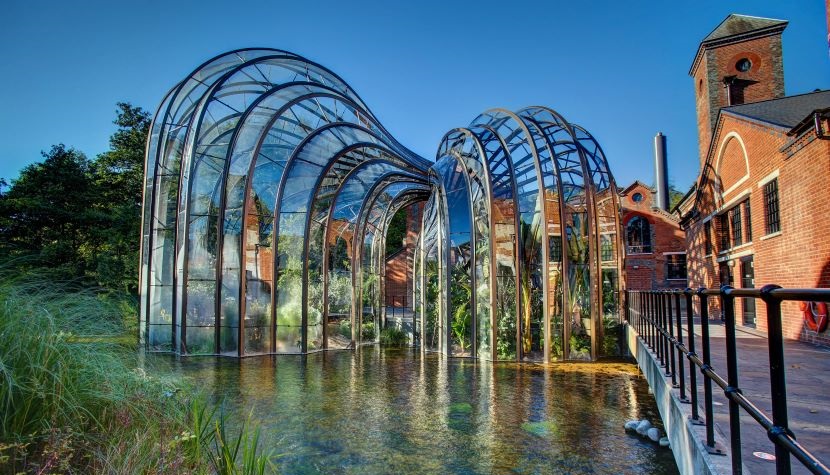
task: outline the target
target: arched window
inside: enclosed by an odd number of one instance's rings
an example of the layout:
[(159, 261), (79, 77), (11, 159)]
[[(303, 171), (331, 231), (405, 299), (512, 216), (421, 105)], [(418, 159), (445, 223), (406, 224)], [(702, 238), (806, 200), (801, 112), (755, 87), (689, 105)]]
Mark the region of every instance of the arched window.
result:
[(630, 254), (651, 253), (652, 251), (650, 224), (645, 218), (638, 216), (630, 220), (626, 227), (627, 252)]

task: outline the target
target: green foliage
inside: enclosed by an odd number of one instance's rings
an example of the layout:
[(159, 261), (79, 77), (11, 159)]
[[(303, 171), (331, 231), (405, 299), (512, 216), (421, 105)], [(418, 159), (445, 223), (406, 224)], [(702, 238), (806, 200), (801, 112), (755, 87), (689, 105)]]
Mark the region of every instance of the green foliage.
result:
[(78, 151), (59, 143), (43, 154), (44, 161), (27, 166), (0, 197), (0, 260), (11, 262), (21, 270), (34, 268), (47, 269), (52, 277), (60, 279), (78, 279), (86, 283), (135, 294), (137, 290), (138, 254), (144, 158), (144, 150), (150, 123), (150, 115), (138, 107), (119, 102), (115, 123), (119, 128), (110, 138), (110, 149), (92, 162)]
[(402, 243), (406, 237), (407, 229), (407, 208), (400, 208), (393, 217), (388, 226), (386, 236), (386, 247), (385, 252), (387, 257), (399, 251), (403, 248)]
[(118, 105), (117, 117), (114, 123), (119, 127), (110, 139), (110, 150), (98, 156), (93, 165), (94, 173), (93, 178), (97, 194), (96, 209), (106, 217), (102, 226), (96, 228), (98, 248), (94, 257), (95, 266), (93, 275), (101, 286), (133, 293), (137, 292), (138, 270), (138, 253), (143, 185), (145, 145), (151, 122), (150, 114), (138, 107), (122, 102)]
[(462, 352), (466, 351), (470, 346), (471, 342), (468, 337), (469, 329), (471, 325), (471, 311), (470, 307), (472, 295), (470, 282), (469, 267), (469, 261), (459, 259), (451, 270), (450, 298), (452, 313), (452, 318), (450, 326), (454, 342), (458, 344)]
[(509, 277), (504, 279), (500, 279), (498, 283), (500, 296), (497, 300), (497, 335), (496, 348), (497, 358), (503, 360), (512, 360), (516, 358), (516, 289), (515, 280), (511, 274)]
[(674, 183), (670, 183), (669, 188), (669, 210), (673, 210), (680, 202), (685, 195), (685, 193), (679, 190), (675, 187)]
[(408, 335), (402, 329), (395, 327), (387, 327), (382, 330), (380, 334), (380, 343), (382, 346), (395, 347), (403, 347), (408, 345), (409, 339)]
[(361, 339), (363, 342), (374, 341), (376, 335), (376, 331), (374, 322), (366, 322), (361, 325)]
[(440, 336), (438, 327), (439, 321), (439, 292), (440, 288), (439, 281), (439, 272), (437, 260), (425, 260), (425, 277), (426, 281), (425, 298), (425, 318), (424, 325), (425, 339), (424, 343), (428, 349), (437, 349)]
[(582, 333), (577, 334), (572, 334), (569, 341), (570, 343), (571, 358), (581, 358), (590, 356), (591, 346), (590, 334)]
[(602, 356), (619, 356), (620, 352), (619, 342), (620, 330), (620, 322), (615, 318), (611, 318), (607, 317), (603, 319), (603, 329)]
[[(233, 461), (234, 469), (222, 473), (261, 473), (269, 458), (259, 453), (257, 432), (243, 424), (237, 437), (217, 429), (215, 410), (209, 408), (200, 395), (181, 387), (177, 380), (150, 375), (161, 371), (145, 371), (147, 363), (137, 366), (134, 337), (125, 323), (124, 310), (132, 311), (132, 307), (112, 293), (103, 296), (77, 286), (49, 281), (40, 274), (11, 278), (9, 269), (0, 269), (0, 473), (208, 473), (214, 470), (212, 461), (218, 456), (215, 442), (217, 438), (241, 448)], [(220, 428), (225, 424), (220, 414)]]
[(602, 269), (602, 300), (603, 304), (602, 315), (605, 317), (619, 317), (618, 298), (619, 289), (618, 291), (617, 273), (615, 269)]
[(252, 434), (249, 434), (250, 414), (247, 420), (243, 422), (237, 436), (229, 435), (227, 427), (227, 418), (225, 412), (221, 410), (219, 418), (213, 421), (214, 430), (208, 434), (210, 450), (206, 451), (208, 459), (216, 474), (221, 475), (260, 475), (265, 473), (266, 468), (271, 465), (270, 456), (258, 452), (260, 433), (259, 427), (255, 429)]
[(60, 144), (52, 147), (49, 152), (43, 153), (44, 161), (27, 166), (0, 199), (0, 257), (5, 260), (12, 259), (23, 267), (39, 266), (50, 269), (52, 275), (62, 278), (82, 277), (92, 265), (91, 255), (94, 251), (95, 239), (91, 228), (101, 224), (105, 218), (94, 209), (96, 200), (91, 162), (80, 152)]
[(343, 336), (348, 339), (352, 339), (351, 325), (351, 321), (347, 318), (343, 318), (345, 319), (340, 320), (338, 324), (338, 332)]

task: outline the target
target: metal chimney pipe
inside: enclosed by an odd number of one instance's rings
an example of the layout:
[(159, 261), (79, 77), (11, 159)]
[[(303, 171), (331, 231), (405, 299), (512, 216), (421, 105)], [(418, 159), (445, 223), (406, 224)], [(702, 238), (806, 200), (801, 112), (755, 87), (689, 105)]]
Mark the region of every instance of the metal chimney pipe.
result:
[(655, 160), (655, 183), (657, 191), (656, 198), (654, 206), (663, 210), (668, 211), (669, 207), (669, 192), (668, 181), (667, 156), (666, 137), (659, 131), (654, 138)]

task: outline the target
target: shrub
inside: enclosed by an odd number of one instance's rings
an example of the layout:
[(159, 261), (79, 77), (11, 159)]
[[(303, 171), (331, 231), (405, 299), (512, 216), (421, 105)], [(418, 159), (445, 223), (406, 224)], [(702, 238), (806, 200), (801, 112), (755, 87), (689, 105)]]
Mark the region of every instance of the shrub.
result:
[(201, 473), (218, 470), (215, 463), (219, 448), (229, 444), (238, 448), (233, 457), (223, 454), (225, 473), (262, 473), (261, 467), (270, 466), (270, 457), (258, 453), (258, 435), (243, 424), (237, 436), (228, 436), (223, 415), (217, 418), (199, 394), (181, 387), (177, 380), (157, 376), (161, 371), (145, 371), (147, 363), (137, 366), (135, 335), (124, 320), (135, 318), (134, 307), (115, 295), (102, 296), (91, 290), (41, 279), (36, 276), (11, 278), (0, 267), (0, 473), (34, 472), (41, 473)]
[(403, 347), (408, 345), (410, 336), (401, 329), (396, 327), (387, 327), (382, 330), (380, 334), (380, 343), (382, 346), (397, 347)]
[(375, 324), (372, 322), (368, 322), (361, 325), (361, 338), (363, 342), (369, 341), (373, 341), (376, 335), (375, 328)]

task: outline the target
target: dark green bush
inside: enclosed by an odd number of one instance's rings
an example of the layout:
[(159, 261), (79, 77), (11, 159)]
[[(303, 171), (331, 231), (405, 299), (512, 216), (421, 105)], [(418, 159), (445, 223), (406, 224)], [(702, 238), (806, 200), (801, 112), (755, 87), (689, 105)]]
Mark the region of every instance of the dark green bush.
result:
[(380, 343), (382, 346), (395, 347), (400, 347), (407, 346), (409, 342), (409, 337), (402, 329), (395, 327), (387, 327), (382, 330), (380, 334)]

